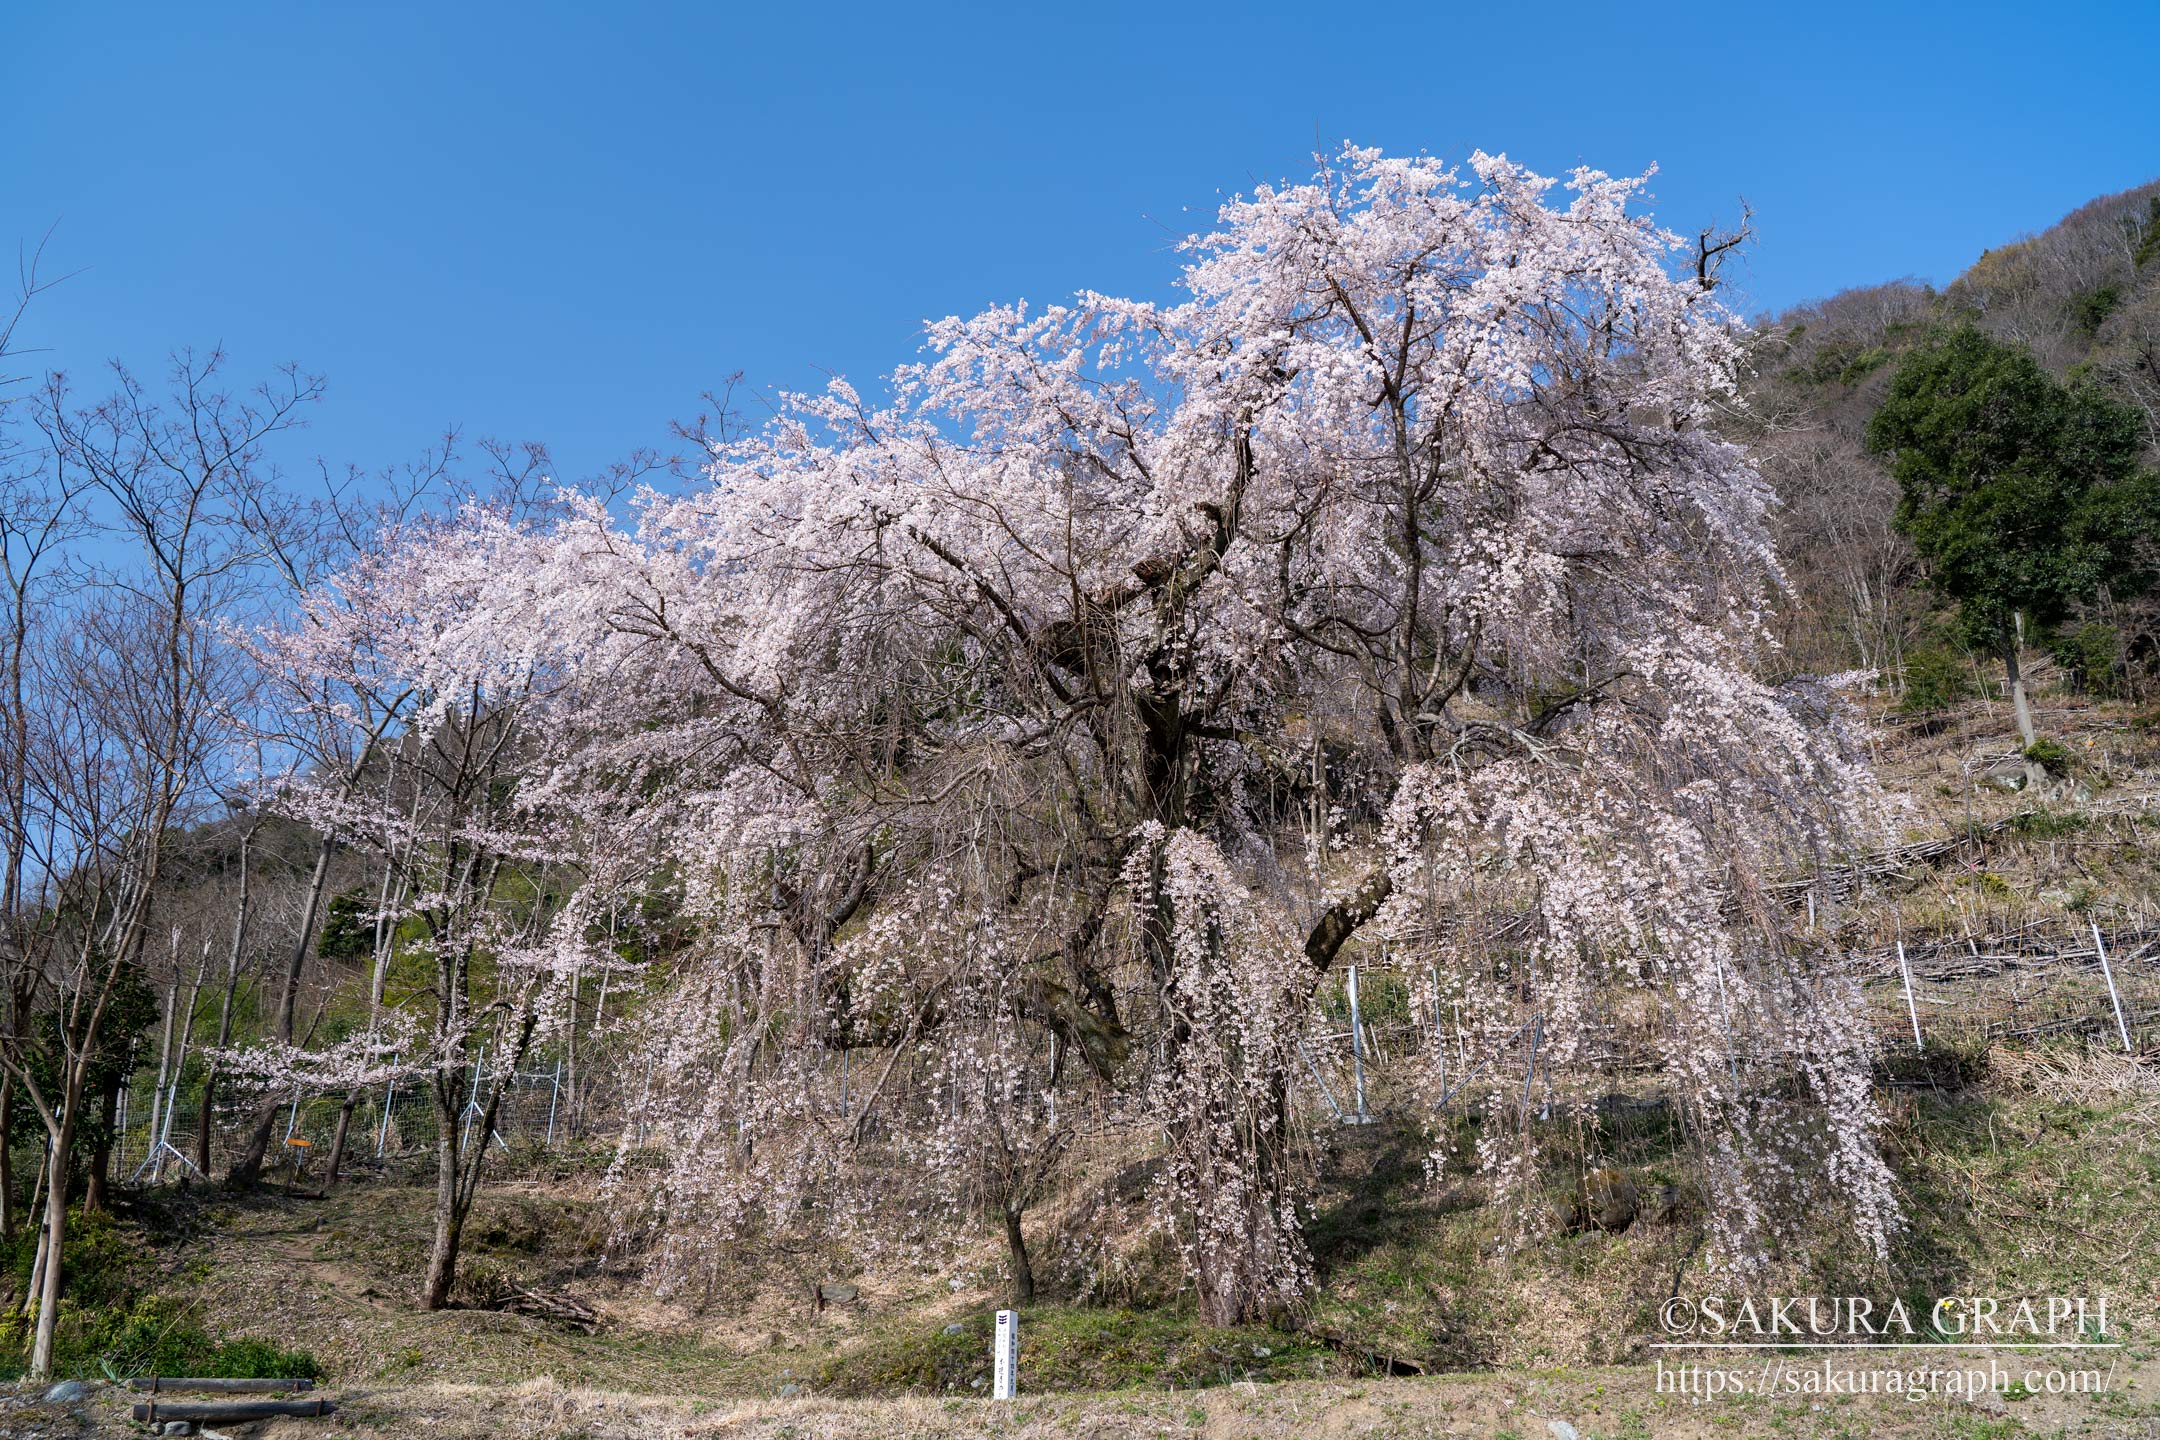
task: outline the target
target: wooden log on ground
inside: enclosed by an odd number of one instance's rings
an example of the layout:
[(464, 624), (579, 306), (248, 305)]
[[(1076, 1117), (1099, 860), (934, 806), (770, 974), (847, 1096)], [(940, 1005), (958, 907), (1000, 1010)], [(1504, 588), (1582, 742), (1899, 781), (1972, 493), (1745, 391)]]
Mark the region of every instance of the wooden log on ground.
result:
[(334, 1413), (334, 1402), (319, 1398), (308, 1400), (258, 1401), (146, 1402), (132, 1405), (132, 1416), (136, 1421), (157, 1424), (170, 1421), (188, 1421), (200, 1424), (236, 1423), (280, 1417), (319, 1417)]
[(249, 1393), (312, 1390), (315, 1382), (306, 1378), (230, 1378), (149, 1376), (130, 1378), (125, 1383), (129, 1389), (154, 1393), (183, 1390), (206, 1393)]

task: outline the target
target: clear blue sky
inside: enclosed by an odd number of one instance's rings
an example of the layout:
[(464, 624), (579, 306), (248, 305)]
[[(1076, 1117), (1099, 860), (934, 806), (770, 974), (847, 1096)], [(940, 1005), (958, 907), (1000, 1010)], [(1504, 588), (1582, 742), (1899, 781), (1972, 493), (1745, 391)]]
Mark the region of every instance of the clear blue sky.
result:
[(1756, 205), (1761, 241), (1742, 280), (1752, 309), (1904, 274), (1946, 281), (1989, 245), (2045, 225), (2087, 198), (2160, 175), (2160, 5), (1670, 6), (1408, 3), (1390, 6), (823, 5), (112, 3), (0, 2), (0, 242), (50, 240), (48, 268), (79, 272), (40, 304), (26, 337), (87, 383), (108, 356), (152, 372), (172, 346), (222, 343), (249, 375), (289, 358), (326, 375), (332, 389), (299, 450), (371, 466), (410, 455), (452, 421), (474, 436), (546, 440), (568, 479), (648, 442), (732, 370), (761, 388), (814, 384), (821, 367), (868, 379), (913, 354), (920, 320), (1016, 297), (1052, 299), (1081, 288), (1154, 295), (1174, 271), (1167, 243), (1205, 218), (1218, 192), (1308, 170), (1311, 151), (1346, 140), (1458, 157), (1479, 146), (1551, 170), (1582, 162), (1620, 172), (1658, 162), (1657, 214), (1681, 230)]

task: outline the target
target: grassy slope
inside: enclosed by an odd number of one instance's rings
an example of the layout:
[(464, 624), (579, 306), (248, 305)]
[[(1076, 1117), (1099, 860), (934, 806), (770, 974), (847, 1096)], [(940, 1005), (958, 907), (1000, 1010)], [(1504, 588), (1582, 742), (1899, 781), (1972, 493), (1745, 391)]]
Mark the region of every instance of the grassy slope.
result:
[[(1566, 1418), (1585, 1434), (2016, 1434), (2086, 1425), (2088, 1434), (2160, 1433), (2160, 1319), (2160, 1089), (2151, 1072), (2086, 1060), (2048, 1068), (2017, 1052), (1977, 1052), (1966, 1039), (1968, 1085), (1892, 1090), (1887, 1140), (1913, 1224), (1887, 1272), (1856, 1264), (1792, 1276), (1791, 1294), (2106, 1293), (2131, 1342), (2114, 1398), (2067, 1406), (2040, 1397), (1983, 1412), (1893, 1402), (1661, 1404), (1643, 1348), (1665, 1295), (1708, 1290), (1689, 1213), (1619, 1235), (1553, 1236), (1496, 1259), (1502, 1226), (1469, 1176), (1425, 1177), (1423, 1136), (1399, 1122), (1343, 1133), (1333, 1142), (1312, 1235), (1323, 1282), (1304, 1333), (1203, 1331), (1177, 1303), (1130, 1310), (1041, 1306), (1022, 1326), (1028, 1383), (1077, 1393), (1022, 1402), (996, 1434), (1508, 1434), (1545, 1440), (1547, 1418)], [(427, 1433), (929, 1435), (985, 1433), (989, 1290), (866, 1285), (862, 1304), (813, 1310), (807, 1275), (769, 1276), (756, 1301), (721, 1320), (665, 1307), (604, 1257), (604, 1216), (585, 1186), (558, 1180), (496, 1187), (470, 1229), (468, 1272), (582, 1293), (611, 1319), (594, 1337), (486, 1310), (415, 1314), (405, 1293), (426, 1244), (427, 1191), (389, 1182), (348, 1187), (326, 1202), (175, 1197), (153, 1212), (166, 1288), (212, 1331), (307, 1347), (355, 1401), (350, 1425), (380, 1434), (394, 1413), (437, 1416)], [(1916, 801), (1915, 835), (2030, 809), (2097, 820), (2007, 831), (1953, 865), (1912, 877), (1892, 898), (1905, 934), (2122, 915), (2152, 905), (2150, 822), (2138, 818), (2153, 785), (2154, 735), (2115, 712), (2079, 711), (2050, 717), (2086, 758), (2078, 778), (2047, 797), (1984, 792), (1970, 802), (1955, 765), (1980, 747), (2000, 748), (1989, 716), (1976, 709), (1934, 732), (1885, 731), (1883, 770)], [(1685, 1181), (1685, 1159), (1653, 1125), (1621, 1143), (1623, 1164)], [(1413, 1367), (1445, 1379), (1381, 1380), (1373, 1372)], [(1852, 919), (1858, 930), (1885, 929), (1888, 906)], [(924, 1398), (843, 1402), (906, 1391)]]

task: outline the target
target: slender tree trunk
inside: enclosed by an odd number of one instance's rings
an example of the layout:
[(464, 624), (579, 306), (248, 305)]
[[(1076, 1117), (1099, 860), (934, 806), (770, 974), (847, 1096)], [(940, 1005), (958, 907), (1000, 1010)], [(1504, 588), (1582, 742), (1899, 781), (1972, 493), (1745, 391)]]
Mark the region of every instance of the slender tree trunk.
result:
[(72, 1066), (60, 1114), (62, 1124), (53, 1138), (53, 1157), (49, 1165), (44, 1222), (45, 1261), (38, 1291), (35, 1325), (29, 1372), (33, 1379), (49, 1379), (61, 1286), (67, 1213), (68, 1183), (66, 1157), (71, 1147), (75, 1121), (80, 1107), (82, 1078), (78, 1064)]
[[(45, 1252), (45, 1236), (41, 1226), (33, 1251), (33, 1262), (29, 1277), (29, 1284), (18, 1306), (18, 1312), (25, 1317), (34, 1315), (38, 1296), (41, 1292), (41, 1281)], [(26, 1214), (35, 1219), (40, 1216), (50, 1161), (50, 1137), (46, 1136), (46, 1145), (41, 1149), (39, 1169), (32, 1190)]]
[[(239, 859), (239, 889), (234, 926), (220, 1008), (217, 1048), (221, 1050), (231, 1041), (232, 1011), (250, 914), (251, 898), (250, 851), (257, 825), (252, 823), (242, 836)], [(219, 1072), (218, 1062), (214, 1057), (206, 1067), (195, 1138), (196, 1168), (206, 1179), (210, 1173), (213, 1106)]]
[(1017, 1308), (1031, 1305), (1035, 1298), (1035, 1281), (1022, 1226), (1022, 1215), (1017, 1209), (1005, 1208), (1004, 1213), (1006, 1236), (1009, 1250), (1014, 1303)]
[(578, 1080), (577, 1026), (582, 984), (582, 976), (574, 971), (571, 982), (569, 1014), (565, 1037), (566, 1054), (564, 1071), (556, 1091), (561, 1106), (560, 1131), (565, 1143), (574, 1141), (577, 1133), (576, 1101)]
[[(152, 1131), (151, 1142), (153, 1147), (170, 1143), (180, 1079), (189, 1049), (201, 990), (206, 982), (210, 955), (210, 941), (206, 938), (202, 948), (196, 977), (179, 1012), (182, 1017), (180, 1031), (171, 1064), (169, 1082), (166, 1086), (165, 1107), (161, 1125)], [(164, 1153), (161, 1149), (152, 1149), (157, 1158), (152, 1167), (153, 1180), (161, 1171)], [(207, 1170), (198, 1165), (197, 1169), (207, 1176)], [(185, 1185), (185, 1174), (178, 1177)]]
[(104, 1089), (101, 1099), (102, 1129), (94, 1148), (87, 1177), (83, 1203), (85, 1211), (104, 1211), (109, 1209), (111, 1161), (114, 1129), (117, 1118), (118, 1098), (125, 1078), (116, 1076)]
[[(440, 1080), (432, 1088), (438, 1125), (437, 1155), (438, 1161), (433, 1240), (422, 1296), (422, 1307), (429, 1311), (446, 1308), (454, 1279), (466, 1208), (460, 1203), (459, 1171), (461, 1157), (458, 1130), (460, 1108), (456, 1099), (460, 1075), (451, 1080), (448, 1098)], [(482, 1133), (478, 1142), (484, 1147), (487, 1137)]]
[[(514, 1032), (498, 1032), (499, 1047), (496, 1068), (483, 1089), (477, 1082), (466, 1082), (463, 1068), (441, 1070), (431, 1088), (438, 1120), (438, 1176), (434, 1238), (423, 1295), (425, 1309), (446, 1307), (455, 1276), (462, 1229), (476, 1198), (490, 1140), (496, 1131), (502, 1100), (530, 1046), (539, 1017), (528, 1009)], [(479, 1106), (479, 1113), (472, 1119), (469, 1144), (461, 1143), (465, 1102)], [(469, 956), (458, 964), (461, 972)]]
[(325, 1189), (337, 1183), (339, 1170), (346, 1144), (351, 1117), (355, 1108), (359, 1093), (355, 1090), (348, 1094), (339, 1111), (327, 1160), (324, 1183)]
[[(391, 954), (390, 942), (393, 937), (386, 926), (386, 916), (392, 897), (392, 878), (397, 866), (386, 860), (383, 879), (379, 890), (372, 953), (369, 1024), (371, 1031), (379, 1026)], [(348, 1094), (340, 1109), (326, 1168), (324, 1185), (326, 1190), (337, 1183), (352, 1115), (361, 1096), (361, 1088), (355, 1087)], [(401, 883), (396, 889), (401, 900), (403, 888)]]
[[(311, 879), (301, 924), (288, 958), (280, 989), (274, 1036), (282, 1044), (290, 1045), (293, 1039), (295, 1007), (299, 980), (313, 936), (337, 843), (333, 835), (323, 835)], [(281, 1102), (273, 1098), (259, 1106), (248, 1137), (228, 1176), (240, 1184), (252, 1184), (259, 1178), (265, 1159), (275, 1115)]]
[(2014, 615), (2013, 634), (2004, 656), (2015, 718), (2022, 744), (2026, 748), (2032, 747), (2037, 740), (2022, 670), (2022, 655), (2025, 625), (2023, 611), (2016, 611)]
[(15, 1223), (14, 1180), (8, 1137), (11, 1131), (15, 1104), (15, 1079), (12, 1072), (0, 1073), (0, 1243), (12, 1238)]
[[(164, 1013), (161, 1034), (158, 1068), (152, 1098), (149, 1134), (153, 1149), (152, 1174), (154, 1183), (160, 1167), (160, 1158), (154, 1148), (161, 1133), (161, 1123), (168, 1090), (167, 1081), (170, 1067), (174, 1022), (178, 1006), (179, 978), (176, 965), (173, 978), (164, 998)], [(173, 949), (177, 952), (178, 932), (174, 930)]]

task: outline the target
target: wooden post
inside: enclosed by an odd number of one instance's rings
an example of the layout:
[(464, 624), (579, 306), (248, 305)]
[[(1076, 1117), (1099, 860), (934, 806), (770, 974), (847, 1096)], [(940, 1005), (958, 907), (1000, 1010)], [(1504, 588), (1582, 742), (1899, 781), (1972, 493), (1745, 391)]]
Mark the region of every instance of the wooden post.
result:
[(996, 1312), (993, 1356), (993, 1400), (1011, 1400), (1015, 1398), (1017, 1387), (1017, 1311), (1000, 1309)]
[(177, 1377), (149, 1376), (128, 1379), (125, 1383), (130, 1390), (155, 1394), (183, 1390), (205, 1393), (234, 1394), (313, 1390), (315, 1381), (305, 1378), (284, 1379)]
[(2123, 1048), (2126, 1054), (2131, 1052), (2133, 1047), (2100, 930), (2094, 921), (2091, 928), (2103, 974), (2106, 980)]
[(203, 1423), (245, 1422), (282, 1416), (319, 1417), (334, 1413), (336, 1403), (323, 1399), (306, 1400), (256, 1401), (141, 1402), (131, 1406), (135, 1421), (158, 1424), (174, 1421)]

